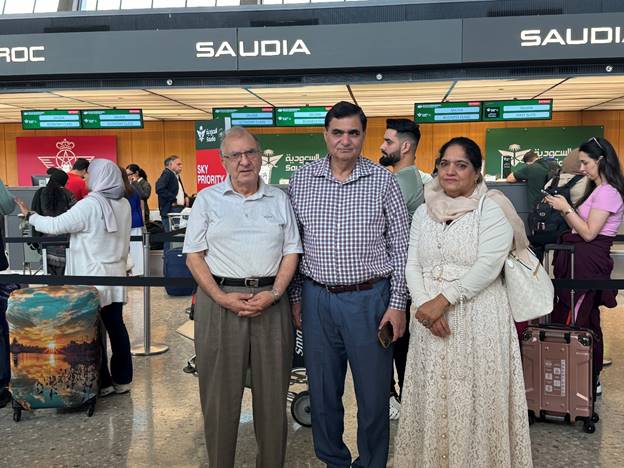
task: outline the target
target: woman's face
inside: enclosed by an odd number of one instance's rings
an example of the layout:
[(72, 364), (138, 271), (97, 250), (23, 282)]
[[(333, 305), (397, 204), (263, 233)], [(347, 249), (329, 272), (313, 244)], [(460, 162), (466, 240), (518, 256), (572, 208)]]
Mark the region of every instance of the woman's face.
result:
[(587, 153), (580, 151), (579, 156), (581, 172), (587, 176), (590, 180), (595, 181), (599, 178), (600, 174), (599, 173), (598, 161), (591, 158)]
[(452, 145), (447, 148), (440, 161), (438, 168), (438, 174), (439, 182), (442, 188), (447, 195), (453, 198), (460, 196), (469, 196), (474, 190), (479, 175), (474, 168), (464, 150), (460, 145)]

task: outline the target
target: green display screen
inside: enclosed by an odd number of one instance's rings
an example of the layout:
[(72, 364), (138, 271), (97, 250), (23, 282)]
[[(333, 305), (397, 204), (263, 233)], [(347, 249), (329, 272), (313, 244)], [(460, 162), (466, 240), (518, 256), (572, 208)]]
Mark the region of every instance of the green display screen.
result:
[(81, 110), (82, 128), (91, 129), (143, 128), (143, 118), (141, 109), (108, 109), (104, 110)]
[(214, 119), (223, 118), (229, 118), (231, 126), (275, 126), (273, 107), (244, 107), (242, 108), (214, 108), (212, 112)]
[(80, 110), (24, 110), (21, 112), (22, 120), (22, 129), (27, 130), (56, 129), (81, 129)]
[(483, 121), (529, 120), (548, 120), (552, 119), (552, 107), (553, 101), (550, 99), (537, 99), (533, 100), (490, 101), (483, 102)]
[(469, 122), (481, 120), (481, 102), (477, 101), (472, 101), (468, 102), (453, 102), (431, 103), (416, 103), (414, 111), (414, 119), (416, 123), (446, 123)]
[(306, 106), (302, 107), (293, 107), (275, 108), (275, 114), (276, 126), (281, 127), (294, 127), (317, 126), (324, 126), (326, 113), (331, 109), (331, 106)]

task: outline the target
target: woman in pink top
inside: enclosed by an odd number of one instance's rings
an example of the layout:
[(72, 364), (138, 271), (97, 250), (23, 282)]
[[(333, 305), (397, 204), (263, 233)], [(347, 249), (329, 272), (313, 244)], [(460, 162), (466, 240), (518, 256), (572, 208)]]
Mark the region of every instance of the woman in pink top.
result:
[[(605, 138), (593, 137), (579, 147), (579, 156), (582, 172), (587, 175), (589, 182), (584, 196), (572, 207), (563, 196), (548, 196), (544, 199), (562, 214), (572, 231), (562, 235), (561, 242), (575, 245), (575, 279), (609, 279), (613, 268), (613, 261), (610, 256), (610, 250), (624, 214), (624, 181), (618, 157), (612, 145)], [(593, 358), (594, 389), (597, 388), (599, 375), (603, 364), (603, 348), (602, 331), (600, 325), (600, 306), (615, 307), (617, 290), (585, 290), (577, 289), (574, 310), (577, 326), (590, 329), (596, 334)], [(571, 320), (570, 289), (556, 289), (555, 307), (552, 316), (552, 322), (569, 324)], [(554, 261), (554, 273), (556, 278), (570, 278), (570, 255), (566, 252), (557, 252)]]

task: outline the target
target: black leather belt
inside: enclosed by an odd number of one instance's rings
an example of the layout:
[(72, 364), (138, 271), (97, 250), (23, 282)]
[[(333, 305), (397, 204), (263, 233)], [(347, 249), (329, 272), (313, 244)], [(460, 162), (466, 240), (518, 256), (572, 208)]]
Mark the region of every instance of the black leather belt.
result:
[(250, 287), (254, 288), (268, 286), (272, 285), (275, 281), (276, 276), (270, 277), (261, 277), (239, 278), (228, 278), (215, 276), (213, 275), (214, 280), (220, 285), (225, 286)]
[(387, 278), (373, 278), (361, 283), (356, 284), (344, 285), (326, 285), (313, 280), (312, 281), (316, 284), (324, 288), (331, 293), (338, 293), (358, 291), (369, 290), (373, 288), (375, 283)]

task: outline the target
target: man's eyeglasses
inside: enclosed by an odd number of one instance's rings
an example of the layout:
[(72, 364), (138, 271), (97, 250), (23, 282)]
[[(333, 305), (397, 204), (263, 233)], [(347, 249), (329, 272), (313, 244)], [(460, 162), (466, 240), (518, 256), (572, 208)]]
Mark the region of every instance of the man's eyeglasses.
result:
[(591, 141), (595, 142), (600, 149), (604, 152), (605, 150), (603, 146), (601, 144), (597, 139), (596, 137), (591, 137), (589, 141)]
[(237, 162), (241, 160), (243, 156), (245, 156), (249, 159), (255, 158), (259, 155), (259, 151), (256, 149), (250, 149), (250, 150), (228, 154), (222, 154), (223, 158), (230, 160), (234, 162)]

